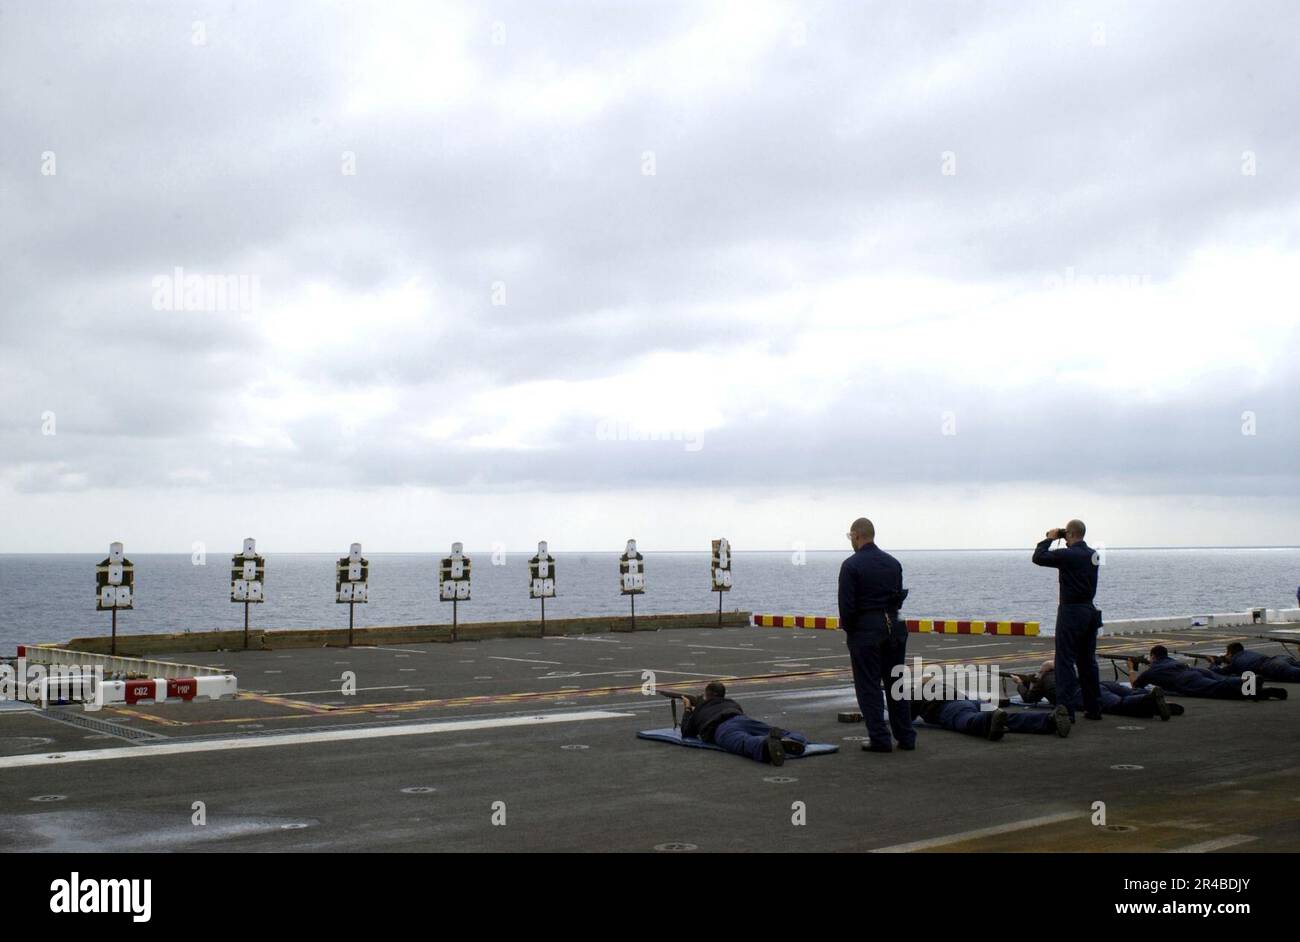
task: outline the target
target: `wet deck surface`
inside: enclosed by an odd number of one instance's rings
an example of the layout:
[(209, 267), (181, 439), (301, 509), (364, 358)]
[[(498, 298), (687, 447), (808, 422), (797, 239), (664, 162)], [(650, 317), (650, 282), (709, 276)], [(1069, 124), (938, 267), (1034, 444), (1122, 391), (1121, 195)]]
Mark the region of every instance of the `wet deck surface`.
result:
[[(0, 850), (346, 851), (351, 850), (874, 850), (1086, 850), (1297, 851), (1300, 841), (1300, 686), (1287, 702), (1245, 703), (1181, 699), (1188, 713), (1167, 723), (1110, 716), (1100, 723), (1078, 722), (1069, 738), (1010, 735), (999, 744), (923, 726), (915, 753), (867, 754), (858, 749), (863, 728), (837, 723), (836, 712), (856, 708), (842, 635), (839, 631), (740, 628), (686, 630), (388, 647), (177, 655), (172, 661), (223, 666), (238, 674), (242, 693), (236, 701), (0, 713)], [(640, 741), (636, 730), (671, 725), (668, 701), (641, 693), (644, 671), (653, 671), (660, 686), (723, 678), (748, 713), (841, 747), (840, 754), (789, 761), (781, 770), (733, 756)], [(1003, 670), (1034, 665), (1051, 651), (1051, 639), (912, 635), (908, 653), (933, 661), (998, 664)], [(1102, 639), (1103, 651), (1144, 651), (1159, 640), (1181, 650), (1217, 652), (1239, 632), (1203, 631)], [(1107, 828), (1090, 821), (1096, 801), (1106, 802)], [(341, 694), (344, 672), (355, 674), (356, 694)], [(191, 823), (202, 801), (207, 824)]]

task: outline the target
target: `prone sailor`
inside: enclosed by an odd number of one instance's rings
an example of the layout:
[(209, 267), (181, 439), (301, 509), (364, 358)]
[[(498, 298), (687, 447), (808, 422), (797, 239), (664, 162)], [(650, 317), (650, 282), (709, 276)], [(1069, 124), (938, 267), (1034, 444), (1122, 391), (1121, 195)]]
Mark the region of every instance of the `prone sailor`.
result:
[(1248, 650), (1239, 642), (1234, 641), (1227, 645), (1225, 657), (1215, 659), (1216, 663), (1210, 670), (1217, 674), (1228, 676), (1239, 676), (1248, 671), (1265, 680), (1288, 683), (1300, 683), (1300, 660), (1287, 655), (1278, 655), (1270, 656), (1257, 651)]
[[(1102, 680), (1100, 684), (1100, 707), (1102, 713), (1140, 718), (1150, 718), (1158, 716), (1165, 722), (1173, 715), (1181, 715), (1185, 708), (1179, 704), (1170, 704), (1160, 687), (1154, 685), (1145, 690), (1136, 690), (1115, 681)], [(1054, 662), (1048, 659), (1041, 666), (1037, 674), (1031, 675), (1011, 674), (1017, 683), (1017, 691), (1026, 705), (1032, 705), (1044, 700), (1056, 705), (1056, 684)]]
[(1155, 684), (1172, 693), (1192, 697), (1237, 700), (1287, 699), (1287, 692), (1284, 688), (1268, 687), (1260, 688), (1253, 693), (1246, 693), (1248, 685), (1239, 677), (1225, 676), (1204, 668), (1198, 668), (1173, 659), (1163, 645), (1156, 645), (1151, 649), (1149, 666), (1139, 674), (1137, 659), (1129, 658), (1130, 681), (1134, 689)]
[(1068, 709), (1063, 705), (1056, 706), (1054, 710), (1031, 710), (983, 709), (979, 700), (955, 697), (949, 689), (944, 690), (944, 699), (924, 698), (920, 689), (914, 686), (908, 701), (912, 715), (920, 718), (928, 724), (994, 741), (1000, 740), (1006, 732), (1040, 734), (1054, 734), (1064, 738), (1070, 733), (1071, 721)]

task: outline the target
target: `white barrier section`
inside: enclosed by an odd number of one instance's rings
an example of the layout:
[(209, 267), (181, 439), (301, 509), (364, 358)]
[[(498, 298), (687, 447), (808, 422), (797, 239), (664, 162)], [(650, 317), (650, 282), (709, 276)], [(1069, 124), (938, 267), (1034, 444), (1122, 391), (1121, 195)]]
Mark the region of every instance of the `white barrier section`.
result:
[(171, 701), (187, 702), (197, 699), (216, 699), (233, 698), (238, 692), (237, 678), (233, 674), (192, 678), (158, 678), (134, 680), (104, 681), (98, 685), (93, 703), (98, 707), (114, 704), (160, 703)]
[(18, 648), (19, 663), (29, 659), (42, 676), (30, 679), (31, 697), (44, 709), (52, 703), (85, 703), (88, 709), (114, 704), (159, 703), (170, 701), (214, 700), (232, 698), (238, 695), (238, 678), (229, 672), (209, 667), (72, 651), (52, 645), (23, 645)]
[(229, 672), (219, 668), (166, 661), (76, 651), (54, 644), (18, 645), (18, 656), (33, 664), (88, 669), (99, 667), (108, 675), (134, 674), (140, 676), (177, 678), (204, 675), (224, 675)]
[(1300, 627), (1300, 609), (1268, 609), (1260, 607), (1239, 612), (1128, 619), (1106, 619), (1102, 635), (1128, 635), (1198, 628), (1232, 629), (1251, 628), (1267, 631), (1275, 628)]

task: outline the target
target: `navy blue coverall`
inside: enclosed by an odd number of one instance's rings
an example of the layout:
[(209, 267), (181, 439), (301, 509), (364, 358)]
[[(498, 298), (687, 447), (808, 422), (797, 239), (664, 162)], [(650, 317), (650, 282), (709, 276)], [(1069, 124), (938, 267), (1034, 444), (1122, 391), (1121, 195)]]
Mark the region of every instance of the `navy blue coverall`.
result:
[[(967, 699), (955, 700), (912, 703), (912, 708), (928, 723), (950, 730), (978, 736), (987, 736), (994, 711), (981, 710), (979, 701)], [(1007, 730), (1011, 732), (1025, 733), (1056, 734), (1055, 718), (1050, 710), (1006, 710)]]
[[(723, 721), (713, 732), (713, 742), (726, 751), (758, 761), (764, 761), (764, 748), (773, 727), (762, 721), (743, 715), (739, 715)], [(784, 739), (791, 739), (806, 745), (809, 741), (803, 734), (791, 731), (781, 730)]]
[[(1156, 703), (1150, 693), (1136, 690), (1114, 681), (1101, 681), (1099, 695), (1101, 713), (1146, 718), (1155, 717), (1157, 710)], [(1028, 687), (1020, 686), (1021, 697), (1028, 706), (1043, 698), (1056, 705), (1056, 691), (1055, 670), (1039, 675), (1034, 684)]]
[[(899, 610), (908, 592), (902, 588), (902, 567), (896, 559), (871, 542), (862, 546), (843, 562), (839, 575), (838, 596), (840, 619), (851, 661), (856, 694), (872, 746), (879, 749), (892, 748), (891, 733), (904, 749), (914, 746), (916, 737), (907, 700), (895, 697), (892, 670), (905, 662), (907, 629)], [(882, 696), (882, 678), (888, 699), (888, 723), (885, 718), (885, 700)]]
[(1098, 567), (1093, 561), (1094, 552), (1083, 540), (1062, 549), (1050, 550), (1052, 540), (1046, 539), (1037, 544), (1032, 560), (1036, 565), (1058, 569), (1059, 593), (1055, 632), (1055, 668), (1057, 673), (1058, 701), (1069, 709), (1072, 719), (1077, 708), (1093, 714), (1100, 714), (1100, 676), (1096, 661), (1096, 638), (1102, 624), (1101, 613), (1093, 604), (1098, 582)]
[(1248, 698), (1242, 691), (1241, 678), (1218, 675), (1207, 669), (1193, 667), (1166, 655), (1151, 662), (1149, 666), (1135, 678), (1134, 688), (1155, 684), (1170, 692), (1192, 697), (1239, 700)]
[[(681, 734), (684, 739), (697, 738), (714, 744), (726, 751), (758, 761), (765, 761), (765, 746), (774, 727), (760, 720), (745, 715), (739, 704), (727, 698), (714, 698), (700, 701), (694, 709), (688, 710), (681, 724)], [(806, 745), (809, 741), (803, 734), (776, 727), (781, 738), (794, 740)]]
[(1115, 681), (1101, 681), (1101, 708), (1103, 713), (1145, 718), (1153, 718), (1157, 712), (1156, 701), (1150, 693), (1133, 689)]
[(1240, 676), (1248, 670), (1263, 680), (1282, 682), (1300, 683), (1300, 661), (1287, 655), (1269, 656), (1256, 651), (1244, 650), (1235, 655), (1229, 662), (1210, 668), (1214, 673), (1229, 676)]

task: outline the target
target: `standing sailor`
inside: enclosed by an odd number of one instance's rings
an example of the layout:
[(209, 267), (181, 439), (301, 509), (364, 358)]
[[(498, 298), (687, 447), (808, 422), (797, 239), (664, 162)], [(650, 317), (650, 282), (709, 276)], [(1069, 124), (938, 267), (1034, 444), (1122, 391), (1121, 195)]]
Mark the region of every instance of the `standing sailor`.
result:
[[(841, 627), (845, 632), (859, 707), (865, 719), (870, 741), (862, 745), (863, 751), (892, 752), (891, 730), (901, 750), (915, 749), (916, 736), (907, 699), (895, 695), (895, 684), (888, 682), (895, 667), (904, 664), (908, 628), (898, 612), (909, 591), (902, 587), (902, 567), (896, 559), (876, 546), (874, 525), (866, 518), (857, 518), (847, 534), (855, 553), (843, 562), (839, 575), (838, 598)], [(886, 679), (889, 718), (887, 723), (881, 686), (882, 678)]]
[[(1095, 656), (1097, 634), (1102, 626), (1101, 613), (1093, 604), (1098, 582), (1098, 567), (1094, 552), (1084, 541), (1086, 528), (1082, 520), (1070, 520), (1065, 528), (1048, 530), (1045, 539), (1037, 544), (1032, 560), (1036, 565), (1058, 569), (1059, 593), (1055, 632), (1055, 659), (1058, 688), (1058, 701), (1068, 709), (1072, 720), (1076, 709), (1083, 708), (1087, 719), (1100, 720), (1100, 678)], [(1050, 545), (1057, 539), (1064, 539), (1067, 547), (1051, 551)]]

